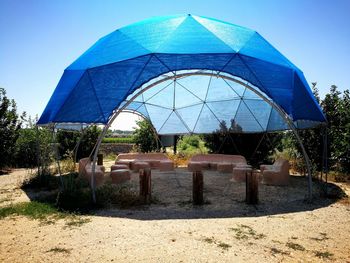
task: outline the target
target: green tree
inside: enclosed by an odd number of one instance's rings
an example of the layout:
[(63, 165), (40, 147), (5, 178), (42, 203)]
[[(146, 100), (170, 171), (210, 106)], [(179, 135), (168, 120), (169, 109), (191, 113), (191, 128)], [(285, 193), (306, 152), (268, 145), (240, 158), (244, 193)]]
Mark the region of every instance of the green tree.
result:
[(21, 122), (25, 115), (25, 113), (22, 114), (21, 118), (19, 118), (15, 101), (13, 99), (11, 100), (7, 97), (5, 89), (0, 88), (0, 147), (1, 158), (0, 159), (0, 168), (3, 168), (7, 166), (11, 166), (13, 163), (15, 151), (15, 143), (19, 135), (18, 131), (20, 130), (21, 126)]
[(18, 133), (18, 137), (15, 144), (15, 162), (17, 167), (23, 167), (30, 168), (37, 167), (39, 164), (39, 169), (47, 172), (51, 163), (52, 159), (52, 146), (51, 148), (52, 133), (46, 128), (40, 128), (35, 126), (38, 119), (37, 117), (33, 119), (29, 116), (26, 120), (23, 121), (23, 126), (26, 128), (21, 128)]
[(137, 130), (136, 128), (133, 135), (134, 141), (139, 151), (144, 152), (150, 152), (154, 151), (159, 150), (158, 138), (154, 131), (152, 124), (147, 120), (136, 121), (136, 123), (138, 127)]
[[(319, 97), (316, 83), (312, 83), (313, 92), (323, 111), (328, 121), (327, 130), (323, 127), (317, 127), (313, 129), (301, 130), (298, 131), (311, 162), (314, 170), (321, 171), (323, 167), (323, 136), (324, 132), (327, 132), (328, 139), (326, 143), (328, 148), (328, 166), (332, 169), (339, 169), (343, 172), (350, 173), (350, 101), (349, 90), (345, 90), (343, 94), (338, 90), (337, 86), (333, 85), (331, 86), (330, 91), (322, 101)], [(286, 136), (290, 139), (282, 141), (283, 148), (295, 148), (297, 151), (293, 153), (296, 159), (302, 158), (301, 150), (297, 141), (292, 133), (287, 133)]]
[(270, 161), (269, 158), (280, 144), (279, 142), (284, 135), (280, 133), (263, 134), (265, 133), (242, 133), (242, 128), (231, 119), (231, 126), (228, 128), (225, 122), (222, 122), (218, 130), (211, 134), (204, 135), (205, 144), (211, 153), (234, 154), (243, 155), (251, 165), (258, 167), (262, 163), (266, 163)]
[(60, 158), (64, 158), (68, 153), (73, 151), (77, 143), (81, 139), (77, 153), (77, 160), (76, 161), (82, 158), (87, 157), (90, 155), (94, 147), (101, 132), (101, 129), (95, 125), (91, 125), (93, 126), (86, 127), (82, 132), (74, 131), (59, 130), (56, 136), (56, 140), (59, 145), (59, 150)]
[(328, 156), (330, 161), (329, 163), (331, 167), (341, 166), (340, 167), (343, 171), (349, 173), (350, 171), (349, 167), (350, 159), (349, 146), (350, 148), (350, 105), (349, 90), (345, 90), (342, 97), (340, 90), (339, 92), (336, 85), (332, 85), (329, 94), (327, 94), (321, 104), (322, 108), (326, 115), (328, 122), (328, 144), (329, 148), (328, 151), (329, 155)]
[(349, 175), (350, 171), (350, 94), (349, 90), (345, 90), (343, 94), (342, 105), (340, 112), (341, 110), (342, 120), (342, 128), (341, 135), (342, 139), (341, 143), (339, 146), (340, 153), (339, 151), (340, 162), (343, 172), (348, 173)]

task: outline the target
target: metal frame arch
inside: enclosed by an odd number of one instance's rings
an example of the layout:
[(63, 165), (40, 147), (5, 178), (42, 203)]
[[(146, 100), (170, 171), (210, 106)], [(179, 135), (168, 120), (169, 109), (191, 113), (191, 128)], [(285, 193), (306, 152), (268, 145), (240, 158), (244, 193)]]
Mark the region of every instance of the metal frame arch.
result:
[[(114, 111), (108, 120), (107, 124), (104, 127), (97, 141), (93, 158), (93, 162), (92, 169), (93, 175), (91, 179), (91, 185), (93, 193), (93, 201), (96, 202), (94, 190), (94, 179), (96, 163), (97, 155), (99, 149), (102, 141), (107, 131), (113, 122), (118, 116), (122, 112), (140, 95), (146, 91), (157, 85), (169, 80), (175, 80), (181, 78), (192, 76), (207, 76), (220, 78), (238, 83), (253, 92), (261, 98), (277, 111), (280, 115), (285, 121), (296, 137), (299, 144), (302, 150), (305, 161), (307, 167), (308, 175), (308, 200), (311, 201), (312, 199), (312, 178), (310, 162), (309, 158), (301, 139), (293, 122), (289, 115), (278, 105), (272, 100), (267, 98), (263, 93), (249, 85), (249, 84), (237, 79), (229, 73), (223, 72), (231, 76), (223, 75), (222, 76), (221, 72), (215, 73), (201, 72), (202, 68), (197, 72), (177, 73), (172, 76), (168, 76), (153, 83), (141, 89), (142, 84), (138, 89), (140, 90), (127, 101), (122, 107), (115, 110)], [(187, 69), (190, 70), (197, 70), (195, 69)], [(173, 72), (174, 71), (170, 71), (166, 73)], [(154, 79), (158, 77), (157, 75)]]

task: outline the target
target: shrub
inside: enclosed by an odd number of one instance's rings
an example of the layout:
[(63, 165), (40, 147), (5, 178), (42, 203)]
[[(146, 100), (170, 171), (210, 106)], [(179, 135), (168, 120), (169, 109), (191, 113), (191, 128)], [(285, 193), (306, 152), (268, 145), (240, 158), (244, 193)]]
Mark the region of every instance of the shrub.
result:
[(56, 206), (60, 209), (71, 211), (82, 211), (90, 209), (92, 206), (92, 198), (91, 191), (88, 187), (88, 183), (83, 179), (78, 176), (78, 173), (72, 173), (62, 176), (63, 187), (58, 193), (56, 200)]
[(132, 189), (131, 185), (127, 184), (117, 185), (109, 184), (105, 184), (100, 187), (96, 189), (96, 199), (98, 205), (104, 207), (114, 205), (116, 205), (122, 208), (125, 208), (141, 204), (138, 194), (134, 191)]
[(207, 153), (208, 151), (203, 140), (201, 139), (199, 135), (185, 135), (178, 141), (177, 146), (179, 155), (188, 158), (194, 155), (194, 154)]
[(54, 177), (51, 173), (47, 172), (48, 173), (36, 173), (29, 178), (24, 181), (21, 186), (22, 189), (33, 189), (40, 190), (38, 189), (45, 190), (50, 190), (57, 189), (59, 186), (59, 177), (55, 176)]

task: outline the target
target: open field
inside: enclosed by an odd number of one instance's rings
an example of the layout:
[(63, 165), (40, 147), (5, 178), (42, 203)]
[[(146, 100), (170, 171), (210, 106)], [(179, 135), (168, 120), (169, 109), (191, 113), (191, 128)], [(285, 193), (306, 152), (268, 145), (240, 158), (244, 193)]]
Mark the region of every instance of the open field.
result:
[[(160, 173), (155, 170), (152, 174), (153, 194), (158, 203), (147, 206), (124, 210), (116, 209), (99, 210), (87, 215), (78, 216), (75, 221), (65, 217), (50, 220), (34, 219), (23, 216), (11, 216), (0, 219), (1, 238), (0, 243), (0, 262), (244, 262), (350, 262), (350, 208), (348, 198), (338, 201), (316, 197), (312, 205), (303, 201), (307, 191), (305, 178), (293, 177), (290, 187), (274, 187), (262, 185), (259, 190), (260, 204), (256, 206), (247, 206), (244, 201), (245, 187), (244, 183), (228, 183), (230, 175), (213, 172), (204, 172), (205, 187), (204, 191), (206, 203), (203, 207), (192, 207), (191, 202), (191, 174), (180, 168), (173, 172)], [(43, 193), (23, 192), (18, 186), (27, 175), (26, 170), (15, 170), (9, 175), (0, 176), (0, 208), (15, 203), (28, 201)], [(132, 184), (137, 188), (137, 175), (133, 173)], [(344, 184), (339, 186), (346, 192), (350, 193), (350, 187)]]

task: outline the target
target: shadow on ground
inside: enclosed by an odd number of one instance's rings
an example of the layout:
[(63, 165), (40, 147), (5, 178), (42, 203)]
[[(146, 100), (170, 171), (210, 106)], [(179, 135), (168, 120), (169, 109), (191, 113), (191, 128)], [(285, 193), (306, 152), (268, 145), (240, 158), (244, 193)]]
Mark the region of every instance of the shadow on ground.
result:
[[(322, 196), (322, 185), (318, 182), (313, 182), (313, 202), (307, 202), (307, 178), (299, 176), (291, 176), (290, 186), (284, 187), (270, 186), (259, 184), (259, 204), (255, 205), (249, 205), (245, 203), (245, 183), (230, 182), (231, 175), (210, 171), (204, 172), (204, 194), (205, 204), (201, 206), (192, 205), (191, 199), (192, 189), (192, 177), (190, 173), (183, 169), (178, 169), (173, 172), (166, 172), (152, 171), (152, 196), (155, 202), (150, 205), (137, 206), (126, 209), (114, 208), (91, 210), (88, 214), (97, 216), (125, 218), (139, 220), (195, 219), (202, 218), (212, 219), (221, 218), (275, 216), (283, 214), (299, 212), (310, 211), (334, 204), (340, 198), (346, 196), (341, 188), (333, 184), (328, 184), (328, 198)], [(50, 192), (41, 193), (25, 190), (28, 197), (32, 200), (36, 200), (44, 194), (50, 195)], [(138, 192), (138, 174), (133, 174), (131, 182), (134, 189)]]

